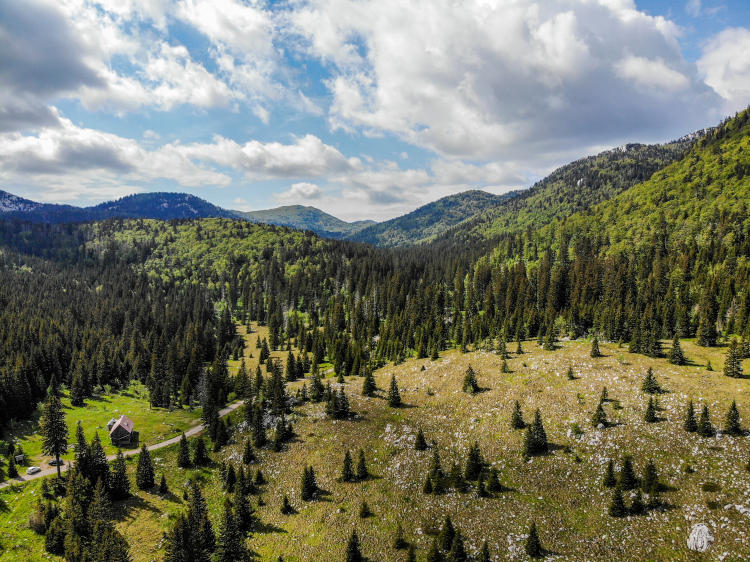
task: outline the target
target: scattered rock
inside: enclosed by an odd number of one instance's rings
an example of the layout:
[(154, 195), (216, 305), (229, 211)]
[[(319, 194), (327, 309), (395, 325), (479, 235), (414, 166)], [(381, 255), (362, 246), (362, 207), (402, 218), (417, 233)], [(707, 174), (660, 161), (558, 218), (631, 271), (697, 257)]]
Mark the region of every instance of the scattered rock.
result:
[(691, 551), (704, 552), (709, 549), (714, 540), (714, 536), (706, 524), (701, 523), (693, 526), (686, 544)]

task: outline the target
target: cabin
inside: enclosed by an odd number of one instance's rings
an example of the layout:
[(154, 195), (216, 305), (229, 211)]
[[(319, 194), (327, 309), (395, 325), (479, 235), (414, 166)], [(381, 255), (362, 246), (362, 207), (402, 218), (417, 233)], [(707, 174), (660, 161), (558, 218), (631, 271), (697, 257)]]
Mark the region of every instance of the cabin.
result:
[(112, 444), (118, 446), (127, 446), (131, 445), (134, 433), (134, 423), (131, 419), (122, 414), (118, 420), (111, 419), (107, 426), (109, 429), (109, 433)]

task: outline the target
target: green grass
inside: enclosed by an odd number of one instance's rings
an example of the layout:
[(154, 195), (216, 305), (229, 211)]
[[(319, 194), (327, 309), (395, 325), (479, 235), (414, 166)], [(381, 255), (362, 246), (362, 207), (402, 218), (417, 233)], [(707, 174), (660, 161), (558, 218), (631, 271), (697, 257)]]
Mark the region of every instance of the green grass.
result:
[[(132, 419), (139, 434), (140, 443), (153, 444), (174, 436), (197, 423), (200, 417), (200, 408), (190, 411), (186, 408), (170, 411), (163, 408), (150, 408), (147, 389), (141, 383), (133, 383), (124, 391), (98, 395), (96, 398), (86, 400), (85, 406), (80, 408), (71, 407), (67, 391), (63, 392), (62, 401), (65, 407), (66, 419), (69, 430), (69, 444), (74, 442), (77, 423), (81, 421), (86, 437), (90, 441), (97, 432), (108, 455), (118, 452), (110, 443), (106, 425), (111, 418), (119, 418), (123, 413)], [(41, 405), (33, 420), (15, 423), (12, 429), (6, 433), (5, 439), (16, 438), (26, 454), (30, 464), (46, 463), (51, 457), (41, 454), (41, 437), (38, 431), (38, 419), (41, 414)], [(64, 458), (69, 459), (73, 457), (72, 449)]]
[[(285, 561), (340, 560), (351, 529), (358, 529), (365, 555), (377, 561), (402, 561), (405, 554), (390, 547), (399, 520), (422, 561), (442, 518), (448, 514), (465, 535), (468, 551), (475, 552), (486, 537), (495, 559), (521, 558), (522, 541), (532, 519), (537, 523), (544, 546), (569, 559), (709, 560), (726, 551), (728, 560), (739, 560), (749, 549), (750, 520), (733, 509), (722, 509), (727, 504), (747, 504), (750, 479), (744, 467), (750, 458), (749, 438), (702, 439), (681, 429), (685, 402), (708, 403), (714, 424), (719, 428), (731, 400), (736, 397), (745, 428), (750, 424), (750, 402), (747, 398), (748, 380), (728, 379), (721, 374), (724, 350), (699, 348), (691, 341), (683, 341), (683, 349), (693, 365), (678, 367), (626, 351), (614, 344), (600, 344), (604, 358), (590, 359), (588, 341), (563, 342), (557, 351), (544, 351), (531, 342), (524, 342), (525, 355), (508, 360), (512, 373), (500, 373), (501, 358), (491, 353), (447, 351), (438, 361), (410, 359), (400, 365), (382, 368), (375, 374), (380, 391), (375, 399), (360, 396), (361, 378), (349, 378), (345, 387), (357, 417), (349, 421), (332, 421), (323, 416), (323, 404), (304, 404), (291, 415), (298, 436), (283, 452), (259, 451), (260, 466), (269, 481), (261, 493), (266, 505), (257, 508), (263, 527), (247, 541), (260, 560), (274, 560), (281, 554)], [(117, 506), (117, 525), (131, 543), (135, 562), (160, 559), (162, 535), (184, 506), (181, 489), (190, 477), (199, 477), (216, 524), (224, 501), (217, 467), (188, 471), (176, 467), (177, 446), (153, 453), (158, 479), (164, 471), (172, 494), (166, 497), (144, 492)], [(445, 470), (455, 461), (464, 462), (469, 444), (478, 440), (485, 459), (499, 470), (502, 483), (513, 489), (494, 498), (477, 498), (473, 493), (426, 496), (420, 491), (433, 452), (416, 452), (411, 445), (418, 427), (438, 443)], [(637, 472), (653, 457), (662, 481), (672, 489), (662, 495), (670, 508), (643, 516), (615, 520), (606, 514), (611, 492), (600, 485), (607, 459), (619, 461), (624, 453), (632, 454)], [(0, 511), (4, 560), (42, 560), (42, 541), (24, 527), (39, 483), (33, 483), (21, 494), (5, 490), (0, 497), (12, 511)], [(509, 428), (511, 405), (518, 398), (527, 421), (539, 407), (551, 442), (558, 446), (552, 454), (525, 463), (520, 454), (523, 432)], [(338, 482), (344, 450), (364, 448), (373, 480), (350, 484)], [(639, 387), (649, 365), (667, 392), (659, 396), (661, 422), (647, 425), (642, 419), (646, 399)], [(711, 526), (717, 540), (705, 556), (687, 551), (686, 542), (691, 526), (702, 521)], [(302, 468), (313, 464), (321, 487), (330, 492), (322, 501), (302, 502), (299, 497)], [(613, 401), (604, 405), (608, 418), (621, 424), (601, 431), (591, 427), (590, 419), (605, 384), (610, 398), (623, 406), (615, 410)], [(406, 407), (395, 410), (388, 407), (384, 394), (392, 373), (396, 374)], [(478, 373), (478, 383), (487, 391), (471, 396), (460, 391), (464, 372), (470, 363)], [(235, 435), (235, 442), (213, 457), (219, 464), (240, 453), (245, 435)], [(279, 509), (285, 493), (299, 513), (284, 517)], [(358, 518), (359, 504), (365, 498), (375, 515), (365, 520)], [(579, 439), (567, 433), (574, 422), (584, 431)], [(568, 365), (573, 365), (577, 380), (567, 380)], [(705, 371), (705, 360), (711, 360), (715, 372)], [(137, 461), (134, 457), (127, 462), (131, 473)]]

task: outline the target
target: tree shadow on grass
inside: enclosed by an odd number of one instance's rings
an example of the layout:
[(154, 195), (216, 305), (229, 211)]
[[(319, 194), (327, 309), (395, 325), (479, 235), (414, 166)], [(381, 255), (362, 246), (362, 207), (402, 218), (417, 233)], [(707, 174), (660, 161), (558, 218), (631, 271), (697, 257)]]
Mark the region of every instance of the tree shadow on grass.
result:
[(284, 534), (288, 533), (288, 531), (271, 523), (260, 522), (252, 528), (254, 533), (264, 534), (279, 533)]
[(161, 510), (139, 496), (135, 495), (125, 500), (113, 502), (112, 507), (112, 511), (113, 519), (117, 521), (124, 521), (135, 517), (134, 510), (143, 510), (155, 513), (161, 513)]

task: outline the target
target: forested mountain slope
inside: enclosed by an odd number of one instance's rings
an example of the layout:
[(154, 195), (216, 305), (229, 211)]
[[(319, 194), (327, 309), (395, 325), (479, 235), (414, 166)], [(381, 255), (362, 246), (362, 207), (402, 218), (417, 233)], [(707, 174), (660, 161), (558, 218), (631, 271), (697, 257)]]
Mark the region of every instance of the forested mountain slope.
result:
[(575, 161), (556, 170), (527, 190), (518, 192), (518, 196), (471, 218), (444, 235), (457, 241), (464, 240), (491, 239), (504, 233), (543, 226), (554, 220), (562, 219), (606, 200), (649, 178), (656, 171), (681, 158), (703, 132), (702, 131), (683, 139), (662, 145), (630, 144)]
[(375, 221), (366, 220), (351, 222), (346, 222), (320, 210), (314, 207), (298, 205), (289, 205), (265, 210), (242, 212), (244, 211), (234, 211), (237, 216), (250, 221), (294, 228), (302, 230), (310, 230), (322, 236), (332, 238), (345, 238), (375, 223)]
[(439, 199), (402, 216), (370, 226), (348, 237), (348, 239), (384, 247), (395, 247), (419, 244), (433, 239), (451, 227), (465, 220), (516, 196), (518, 192), (513, 192), (500, 196), (478, 190), (471, 190)]

